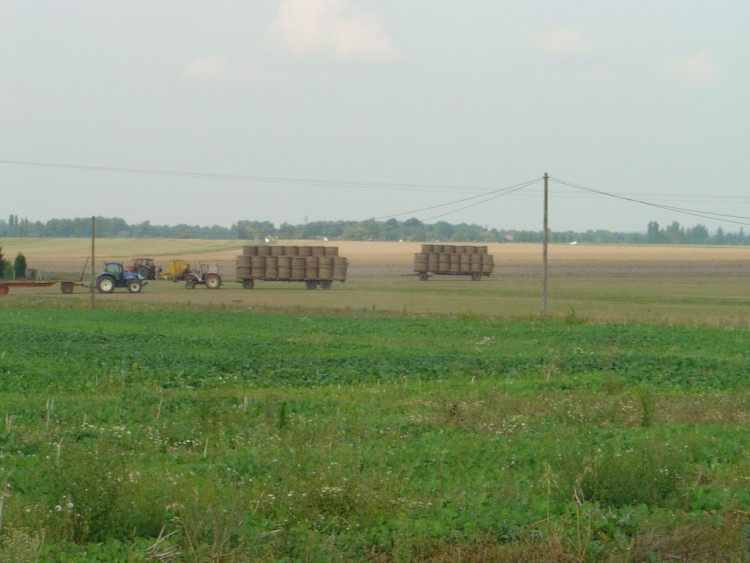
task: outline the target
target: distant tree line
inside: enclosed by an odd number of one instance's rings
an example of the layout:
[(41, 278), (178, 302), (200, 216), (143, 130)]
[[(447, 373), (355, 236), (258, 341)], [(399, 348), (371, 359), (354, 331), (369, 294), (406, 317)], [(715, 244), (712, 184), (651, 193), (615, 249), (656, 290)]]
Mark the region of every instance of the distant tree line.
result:
[[(354, 221), (319, 221), (296, 225), (284, 223), (278, 226), (268, 221), (241, 220), (229, 227), (179, 224), (171, 226), (153, 225), (148, 221), (132, 225), (119, 218), (97, 217), (95, 224), (97, 238), (133, 238), (154, 237), (161, 238), (234, 239), (261, 242), (267, 238), (278, 239), (320, 240), (326, 238), (330, 240), (429, 241), (496, 242), (542, 242), (542, 230), (535, 231), (492, 229), (475, 224), (454, 224), (443, 221), (427, 224), (413, 217), (402, 221), (392, 218), (385, 221), (374, 220)], [(686, 228), (675, 221), (663, 229), (656, 221), (650, 221), (645, 233), (599, 230), (550, 232), (549, 239), (551, 243), (618, 243), (744, 245), (750, 243), (742, 228), (736, 233), (726, 233), (720, 228), (712, 233), (703, 225)], [(91, 218), (63, 219), (52, 219), (46, 222), (34, 222), (11, 215), (7, 221), (0, 219), (0, 236), (13, 237), (91, 237)]]

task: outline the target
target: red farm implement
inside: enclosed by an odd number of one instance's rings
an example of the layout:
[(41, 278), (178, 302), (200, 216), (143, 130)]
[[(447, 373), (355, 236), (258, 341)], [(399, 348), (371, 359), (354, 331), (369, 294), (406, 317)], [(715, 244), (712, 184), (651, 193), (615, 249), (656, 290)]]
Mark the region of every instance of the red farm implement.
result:
[(85, 287), (83, 280), (83, 276), (89, 260), (87, 260), (79, 280), (62, 279), (44, 280), (0, 280), (0, 295), (5, 295), (9, 293), (11, 287), (49, 287), (55, 284), (60, 284), (60, 289), (63, 294), (71, 294), (76, 286)]

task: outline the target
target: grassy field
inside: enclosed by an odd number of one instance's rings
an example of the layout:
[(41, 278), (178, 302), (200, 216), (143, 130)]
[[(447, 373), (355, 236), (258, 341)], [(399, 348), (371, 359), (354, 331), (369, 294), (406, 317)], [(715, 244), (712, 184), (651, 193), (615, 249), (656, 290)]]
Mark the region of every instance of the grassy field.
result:
[(748, 556), (750, 455), (749, 332), (722, 328), (568, 322), (523, 322), (481, 318), (403, 318), (206, 311), (60, 309), (24, 306), (0, 308), (1, 498), (0, 555), (7, 559), (169, 560), (510, 561), (662, 561), (745, 561)]
[[(443, 276), (422, 283), (409, 273), (416, 245), (340, 244), (351, 264), (349, 280), (328, 291), (303, 289), (302, 284), (261, 283), (250, 291), (229, 280), (218, 291), (154, 281), (140, 294), (97, 295), (94, 310), (85, 289), (64, 296), (57, 288), (14, 289), (0, 300), (0, 560), (331, 561), (750, 561), (750, 379), (746, 249), (555, 247), (551, 252), (549, 319), (541, 321), (538, 246), (497, 245), (496, 274), (479, 282)], [(45, 262), (53, 272), (72, 258), (56, 240), (25, 253), (31, 266)], [(196, 254), (196, 260), (232, 262), (237, 243), (219, 243)], [(193, 243), (176, 241), (177, 258)], [(2, 240), (6, 258), (18, 248)], [(112, 241), (126, 258), (127, 241)], [(156, 255), (143, 246), (129, 253)]]

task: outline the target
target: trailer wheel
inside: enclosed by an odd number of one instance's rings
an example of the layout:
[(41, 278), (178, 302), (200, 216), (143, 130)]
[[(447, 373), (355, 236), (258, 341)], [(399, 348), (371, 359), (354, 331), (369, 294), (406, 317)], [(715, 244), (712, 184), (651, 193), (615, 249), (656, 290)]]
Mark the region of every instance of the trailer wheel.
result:
[(207, 288), (212, 289), (218, 289), (221, 285), (221, 278), (218, 274), (210, 273), (205, 276), (204, 281)]
[(316, 289), (317, 285), (317, 282), (313, 280), (308, 280), (305, 282), (308, 290), (312, 290)]
[(99, 278), (97, 282), (97, 288), (100, 293), (112, 293), (115, 288), (115, 282), (113, 278), (109, 276), (104, 276)]
[(320, 284), (321, 289), (326, 290), (330, 290), (332, 286), (332, 281), (328, 280), (323, 280), (325, 281), (321, 281)]
[(9, 293), (9, 287), (4, 285), (0, 285), (0, 295), (4, 295)]
[(194, 278), (190, 278), (186, 280), (185, 285), (187, 289), (194, 289), (196, 285), (197, 282), (196, 281)]
[(136, 280), (134, 279), (135, 280), (130, 280), (127, 284), (127, 288), (129, 292), (134, 293), (138, 293), (141, 291), (142, 287), (140, 280)]
[(242, 281), (242, 285), (244, 289), (252, 289), (254, 286), (254, 280), (252, 279), (243, 279)]
[(482, 274), (480, 273), (474, 272), (476, 273), (472, 273), (471, 276), (472, 281), (480, 281), (482, 276)]
[(66, 282), (61, 284), (61, 292), (64, 294), (70, 294), (73, 292), (74, 288), (73, 284), (68, 282)]
[(428, 281), (429, 277), (427, 273), (425, 272), (420, 272), (419, 275), (419, 280), (422, 281)]

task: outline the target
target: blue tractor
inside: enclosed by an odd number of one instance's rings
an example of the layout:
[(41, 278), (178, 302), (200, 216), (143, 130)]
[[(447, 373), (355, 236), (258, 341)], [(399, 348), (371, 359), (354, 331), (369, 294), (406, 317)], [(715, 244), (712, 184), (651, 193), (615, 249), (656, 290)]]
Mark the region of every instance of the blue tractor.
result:
[(112, 293), (116, 287), (126, 287), (130, 293), (138, 293), (146, 283), (138, 273), (126, 271), (121, 262), (105, 262), (105, 270), (97, 275), (96, 286), (100, 293)]

